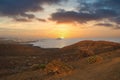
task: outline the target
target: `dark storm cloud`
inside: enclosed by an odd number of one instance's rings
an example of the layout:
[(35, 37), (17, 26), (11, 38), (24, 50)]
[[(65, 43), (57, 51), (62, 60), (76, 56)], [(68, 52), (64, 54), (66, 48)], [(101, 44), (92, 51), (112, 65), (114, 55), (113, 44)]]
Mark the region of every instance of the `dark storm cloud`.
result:
[(43, 10), (43, 9), (42, 5), (45, 4), (55, 4), (61, 1), (62, 0), (0, 0), (0, 16), (7, 16), (13, 18), (19, 18), (20, 17), (21, 19), (21, 16), (24, 21), (26, 18), (31, 19), (35, 18), (35, 16), (31, 14), (25, 13), (28, 12), (34, 12), (38, 11)]
[(97, 2), (93, 4), (97, 7), (104, 7), (109, 8), (118, 9), (120, 12), (119, 7), (120, 9), (120, 0), (97, 0)]
[(120, 21), (120, 0), (78, 0), (78, 1), (80, 4), (77, 9), (79, 11), (68, 11), (62, 10), (52, 14), (51, 16), (51, 20), (55, 21), (59, 23), (63, 23), (70, 22), (70, 23), (72, 22), (85, 23), (89, 21), (100, 21), (106, 19), (110, 21), (110, 22), (114, 22), (119, 25)]
[(92, 13), (86, 12), (82, 12), (68, 11), (60, 11), (56, 13), (54, 13), (50, 16), (52, 16), (51, 20), (57, 21), (58, 23), (67, 22), (75, 22), (84, 23), (88, 21), (95, 20), (99, 20), (107, 18), (110, 19), (113, 17), (117, 16), (118, 15), (114, 10), (108, 9), (98, 9), (100, 10), (96, 10), (96, 12)]

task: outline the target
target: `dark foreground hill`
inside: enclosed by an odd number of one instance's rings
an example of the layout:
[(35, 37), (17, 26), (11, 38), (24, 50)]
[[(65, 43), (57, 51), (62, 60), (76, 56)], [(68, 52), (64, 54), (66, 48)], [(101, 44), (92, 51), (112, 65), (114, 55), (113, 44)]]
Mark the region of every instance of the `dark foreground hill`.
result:
[(118, 43), (111, 42), (105, 41), (82, 41), (75, 44), (59, 49), (43, 49), (38, 47), (34, 47), (31, 45), (26, 45), (15, 43), (14, 45), (13, 43), (5, 44), (0, 43), (0, 80), (119, 80), (120, 78), (120, 44)]

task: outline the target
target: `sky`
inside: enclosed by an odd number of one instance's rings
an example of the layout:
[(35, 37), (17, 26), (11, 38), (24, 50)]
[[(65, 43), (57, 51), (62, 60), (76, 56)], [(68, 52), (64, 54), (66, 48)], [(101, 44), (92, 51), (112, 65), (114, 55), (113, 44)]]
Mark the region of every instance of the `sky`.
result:
[(0, 37), (4, 37), (23, 38), (119, 38), (120, 36), (120, 0), (0, 0)]

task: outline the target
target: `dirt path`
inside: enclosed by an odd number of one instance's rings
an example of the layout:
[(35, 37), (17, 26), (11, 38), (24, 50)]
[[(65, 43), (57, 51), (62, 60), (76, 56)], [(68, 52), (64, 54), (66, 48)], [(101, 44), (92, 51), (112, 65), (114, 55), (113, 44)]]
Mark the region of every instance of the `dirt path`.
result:
[(74, 73), (68, 76), (64, 77), (64, 79), (62, 80), (120, 80), (120, 57), (115, 57), (117, 58), (113, 58), (111, 61), (110, 59), (108, 63), (108, 61), (104, 61), (103, 63), (97, 64), (92, 64), (88, 66), (82, 65), (84, 66), (80, 65), (82, 67), (78, 69), (74, 72)]

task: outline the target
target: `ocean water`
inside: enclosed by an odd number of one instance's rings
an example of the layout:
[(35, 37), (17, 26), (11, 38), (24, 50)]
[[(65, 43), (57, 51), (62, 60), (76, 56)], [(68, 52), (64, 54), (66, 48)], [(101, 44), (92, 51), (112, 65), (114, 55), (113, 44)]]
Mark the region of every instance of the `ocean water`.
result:
[(87, 39), (83, 38), (85, 39), (80, 38), (76, 38), (74, 39), (41, 39), (35, 42), (29, 43), (32, 44), (34, 45), (32, 46), (37, 46), (43, 48), (60, 48), (71, 45), (84, 40), (88, 40), (101, 41), (109, 41), (116, 42), (120, 43), (120, 38), (90, 38), (92, 39), (86, 38)]

